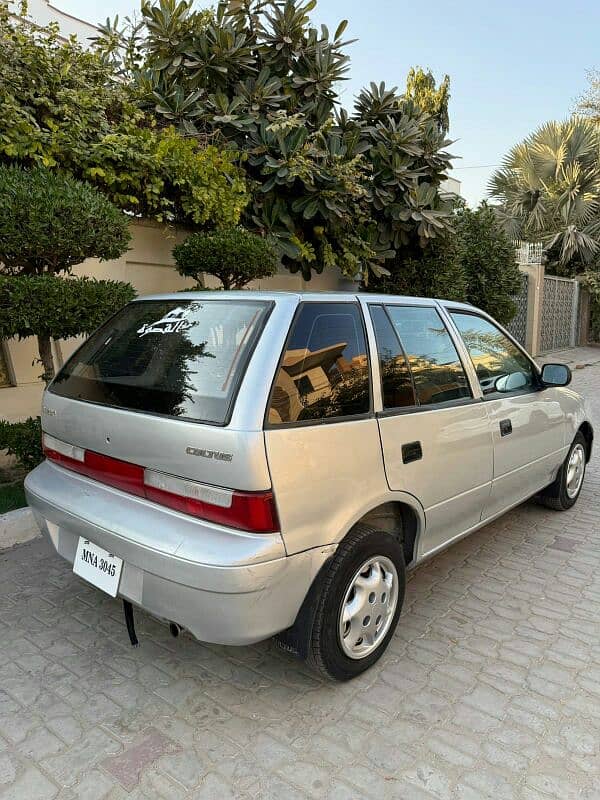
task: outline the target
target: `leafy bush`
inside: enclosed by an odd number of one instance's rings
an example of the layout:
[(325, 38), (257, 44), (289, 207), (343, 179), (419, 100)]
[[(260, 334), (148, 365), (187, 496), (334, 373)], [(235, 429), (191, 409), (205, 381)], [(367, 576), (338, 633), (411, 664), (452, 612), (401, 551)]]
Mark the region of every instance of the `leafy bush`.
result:
[(521, 285), (514, 247), (504, 232), (491, 207), (483, 203), (474, 211), (461, 205), (456, 209), (453, 232), (433, 240), (423, 251), (414, 248), (409, 258), (397, 257), (388, 264), (391, 275), (371, 280), (365, 290), (386, 293), (430, 297), (470, 302), (505, 323), (511, 320), (516, 310), (513, 298), (518, 294)]
[(47, 275), (24, 275), (12, 277), (0, 277), (0, 339), (16, 336), (22, 338), (34, 335), (55, 339), (72, 337), (91, 333), (111, 315), (135, 297), (135, 291), (129, 283), (80, 277), (63, 278)]
[(590, 310), (589, 333), (593, 342), (600, 342), (600, 272), (596, 270), (588, 270), (581, 275), (581, 285), (588, 290), (590, 297)]
[(47, 383), (55, 374), (50, 338), (63, 338), (90, 332), (110, 313), (132, 297), (134, 291), (128, 284), (84, 279), (65, 280), (57, 277), (58, 273), (70, 273), (73, 266), (91, 257), (103, 260), (116, 258), (126, 250), (130, 237), (127, 217), (97, 190), (67, 175), (38, 167), (28, 169), (0, 164), (0, 320), (0, 338), (37, 336), (40, 359), (44, 367), (43, 378)]
[(390, 294), (440, 298), (461, 301), (466, 300), (466, 287), (465, 272), (460, 259), (460, 243), (456, 233), (451, 233), (432, 241), (424, 250), (415, 249), (413, 257), (398, 257), (387, 264), (391, 275), (371, 280), (365, 290)]
[(460, 260), (465, 272), (466, 286), (466, 297), (469, 302), (489, 313), (502, 323), (510, 322), (516, 312), (516, 305), (513, 299), (521, 289), (520, 274), (516, 261), (515, 247), (502, 228), (492, 208), (484, 202), (476, 209), (463, 208), (458, 211), (455, 227), (460, 244)]
[(22, 481), (17, 481), (10, 484), (0, 484), (0, 515), (26, 506), (27, 504)]
[(78, 178), (92, 182), (120, 208), (157, 220), (186, 224), (236, 225), (248, 199), (243, 173), (236, 164), (237, 155), (229, 150), (190, 139), (168, 126), (160, 128), (153, 124), (153, 115), (139, 107), (139, 89), (121, 75), (113, 60), (91, 51), (72, 39), (63, 41), (56, 25), (41, 27), (29, 18), (23, 19), (11, 14), (5, 1), (0, 2), (0, 161), (16, 162), (25, 166), (42, 165), (52, 169), (60, 169)]
[(44, 458), (41, 441), (41, 417), (35, 417), (22, 422), (11, 423), (0, 419), (0, 451), (5, 450), (11, 455), (15, 456), (19, 465), (29, 470), (38, 465)]
[(89, 257), (108, 260), (117, 258), (126, 251), (130, 240), (128, 218), (94, 188), (65, 174), (54, 172), (42, 167), (28, 169), (0, 164), (0, 270), (12, 274), (26, 273), (31, 274), (66, 272)]
[(199, 143), (196, 139), (184, 137), (172, 127), (159, 129), (152, 127), (107, 135), (90, 149), (90, 165), (83, 168), (82, 177), (92, 182), (118, 206), (133, 213), (162, 222), (181, 224), (190, 227), (206, 226), (219, 228), (237, 224), (249, 198), (243, 173), (236, 163), (238, 157), (233, 151)]
[(278, 259), (274, 248), (262, 237), (240, 228), (208, 233), (193, 233), (184, 242), (172, 249), (179, 274), (193, 278), (200, 283), (202, 273), (208, 273), (220, 279), (223, 289), (241, 289), (251, 281), (272, 276), (276, 272)]

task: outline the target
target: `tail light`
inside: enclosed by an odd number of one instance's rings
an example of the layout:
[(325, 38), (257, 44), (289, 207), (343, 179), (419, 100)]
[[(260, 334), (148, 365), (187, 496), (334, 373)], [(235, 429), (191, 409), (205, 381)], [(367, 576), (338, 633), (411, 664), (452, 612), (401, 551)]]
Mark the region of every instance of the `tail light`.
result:
[(43, 433), (43, 449), (46, 457), (64, 467), (111, 486), (189, 515), (219, 524), (255, 533), (267, 533), (279, 531), (279, 524), (273, 495), (271, 491), (257, 492), (243, 492), (206, 485), (153, 470), (71, 445)]

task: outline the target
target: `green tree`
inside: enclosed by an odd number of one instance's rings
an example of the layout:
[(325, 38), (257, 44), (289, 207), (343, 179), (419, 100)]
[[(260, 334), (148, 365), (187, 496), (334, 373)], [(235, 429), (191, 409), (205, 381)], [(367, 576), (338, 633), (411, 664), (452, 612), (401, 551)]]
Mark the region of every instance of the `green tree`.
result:
[(510, 322), (516, 311), (514, 299), (520, 289), (520, 273), (516, 263), (515, 248), (499, 223), (493, 209), (487, 203), (482, 203), (475, 211), (465, 207), (458, 210), (455, 226), (459, 245), (459, 259), (464, 271), (466, 286), (466, 300), (476, 306), (488, 312), (502, 323)]
[(237, 223), (248, 200), (245, 182), (234, 153), (209, 142), (192, 140), (180, 134), (169, 124), (157, 127), (153, 116), (139, 107), (140, 90), (117, 71), (113, 59), (85, 49), (74, 40), (65, 41), (59, 38), (57, 26), (40, 27), (31, 20), (11, 16), (5, 2), (0, 1), (0, 162), (60, 168), (78, 178), (93, 183), (120, 208), (152, 219), (198, 227), (227, 227)]
[(435, 78), (430, 69), (426, 72), (420, 67), (412, 67), (409, 72), (406, 83), (406, 97), (414, 101), (415, 105), (436, 119), (441, 132), (445, 134), (449, 129), (449, 114), (448, 107), (450, 96), (450, 75), (446, 75), (437, 87)]
[(91, 332), (104, 318), (133, 296), (133, 289), (127, 284), (72, 278), (65, 280), (58, 275), (69, 275), (73, 267), (88, 258), (107, 260), (116, 258), (126, 251), (130, 238), (127, 217), (95, 189), (67, 175), (41, 167), (26, 169), (14, 166), (0, 165), (0, 277), (0, 338), (37, 336), (40, 359), (43, 365), (43, 378), (47, 383), (55, 375), (51, 345), (52, 338), (63, 338)]
[(465, 271), (461, 259), (461, 250), (459, 238), (453, 231), (434, 240), (423, 249), (415, 249), (413, 255), (396, 261), (390, 271), (390, 275), (371, 281), (366, 289), (371, 291), (389, 294), (440, 298), (461, 301), (465, 301), (467, 296)]
[(240, 228), (211, 232), (200, 232), (192, 234), (172, 250), (178, 271), (182, 275), (194, 278), (199, 286), (203, 272), (217, 277), (220, 281), (223, 289), (241, 289), (253, 280), (272, 276), (277, 270), (277, 257), (274, 249), (266, 239)]
[(373, 84), (361, 91), (357, 99), (353, 117), (348, 119), (345, 114), (340, 114), (340, 125), (349, 139), (354, 137), (371, 168), (367, 186), (369, 214), (373, 224), (376, 249), (391, 261), (385, 265), (393, 275), (407, 258), (417, 257), (437, 237), (444, 237), (451, 229), (453, 204), (440, 195), (440, 184), (446, 177), (452, 158), (444, 148), (450, 144), (434, 118), (397, 93), (397, 87), (389, 89), (383, 84)]
[(581, 285), (588, 291), (590, 298), (590, 312), (589, 331), (592, 341), (596, 342), (600, 342), (600, 271), (593, 269), (582, 273), (581, 278)]
[(579, 99), (577, 106), (577, 111), (582, 114), (592, 119), (596, 124), (600, 123), (600, 70), (591, 70), (588, 74), (589, 85), (587, 90)]
[[(348, 277), (384, 274), (386, 261), (413, 239), (421, 245), (447, 230), (451, 211), (439, 197), (439, 187), (450, 162), (445, 139), (436, 119), (392, 90), (367, 91), (352, 113), (335, 114), (338, 83), (346, 78), (349, 66), (344, 35), (346, 20), (331, 33), (326, 26), (316, 29), (309, 21), (317, 0), (232, 0), (218, 4), (213, 14), (194, 11), (187, 0), (159, 0), (143, 4), (143, 27), (105, 25), (98, 38), (98, 51), (109, 61), (121, 58), (120, 66), (136, 85), (142, 108), (154, 114), (158, 126), (172, 125), (194, 139), (212, 141), (238, 150), (253, 194), (242, 218), (245, 227), (275, 240), (282, 263), (294, 272), (300, 270), (306, 279), (325, 268), (338, 267)], [(140, 52), (139, 57), (126, 59), (126, 52)]]
[(484, 202), (475, 211), (460, 204), (454, 211), (453, 230), (434, 240), (424, 248), (413, 248), (410, 256), (395, 259), (389, 275), (371, 281), (365, 290), (383, 293), (440, 298), (469, 302), (488, 312), (502, 322), (508, 322), (517, 310), (513, 299), (520, 289), (520, 279), (513, 245), (499, 223), (493, 209)]
[(512, 149), (503, 160), (502, 168), (495, 172), (490, 182), (490, 195), (499, 202), (498, 216), (511, 239), (539, 240), (544, 243), (549, 269), (559, 274), (572, 275), (582, 271), (598, 258), (600, 245), (600, 128), (591, 121), (580, 116), (561, 122), (548, 122)]

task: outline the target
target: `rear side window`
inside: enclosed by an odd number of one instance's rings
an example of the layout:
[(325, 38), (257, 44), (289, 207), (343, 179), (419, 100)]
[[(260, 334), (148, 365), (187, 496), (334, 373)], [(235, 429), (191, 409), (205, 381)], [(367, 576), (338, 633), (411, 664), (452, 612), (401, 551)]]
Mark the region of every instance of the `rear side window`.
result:
[(348, 303), (304, 303), (296, 315), (274, 383), (267, 419), (270, 426), (308, 421), (348, 417), (368, 413), (370, 409), (370, 387), (367, 349), (361, 313), (357, 305)]
[(374, 328), (378, 352), (383, 400), (383, 408), (387, 410), (416, 405), (415, 391), (407, 361), (389, 317), (382, 306), (370, 306), (370, 312)]
[(251, 300), (187, 300), (183, 297), (177, 300), (143, 301), (130, 304), (98, 330), (70, 359), (51, 385), (50, 391), (62, 396), (125, 409), (218, 424), (226, 421), (243, 372), (264, 323), (270, 304)]
[(446, 327), (435, 308), (414, 306), (390, 306), (386, 307), (395, 330), (406, 354), (413, 378), (419, 405), (428, 405), (472, 397), (468, 381), (458, 354)]

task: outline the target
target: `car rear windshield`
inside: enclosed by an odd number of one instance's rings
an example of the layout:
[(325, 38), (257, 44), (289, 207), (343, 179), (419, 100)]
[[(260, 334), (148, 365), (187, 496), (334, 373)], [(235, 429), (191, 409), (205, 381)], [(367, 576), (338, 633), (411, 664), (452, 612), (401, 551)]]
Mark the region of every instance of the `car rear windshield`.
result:
[(138, 301), (130, 304), (101, 327), (72, 357), (56, 377), (50, 388), (52, 393), (79, 400), (136, 411), (219, 424), (227, 421), (241, 378), (270, 308), (270, 303), (250, 300), (181, 300)]

